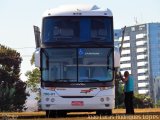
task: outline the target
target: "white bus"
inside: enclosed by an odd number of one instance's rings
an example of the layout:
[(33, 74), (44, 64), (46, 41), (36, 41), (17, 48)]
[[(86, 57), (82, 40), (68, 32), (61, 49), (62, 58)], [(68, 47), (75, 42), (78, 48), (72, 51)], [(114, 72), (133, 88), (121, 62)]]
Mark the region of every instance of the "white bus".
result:
[(114, 48), (113, 27), (113, 19), (112, 12), (108, 9), (102, 9), (93, 4), (93, 6), (87, 5), (69, 5), (47, 10), (43, 15), (42, 22), (41, 39), (40, 36), (40, 32), (38, 27), (34, 26), (35, 33), (36, 43), (37, 48), (35, 52), (35, 65), (40, 68), (41, 74), (41, 83), (39, 109), (46, 111), (46, 117), (65, 116), (68, 112), (81, 111), (96, 111), (96, 114), (112, 114), (112, 110), (115, 105), (115, 87), (114, 83), (115, 75), (115, 67), (119, 67), (119, 54), (115, 52)]

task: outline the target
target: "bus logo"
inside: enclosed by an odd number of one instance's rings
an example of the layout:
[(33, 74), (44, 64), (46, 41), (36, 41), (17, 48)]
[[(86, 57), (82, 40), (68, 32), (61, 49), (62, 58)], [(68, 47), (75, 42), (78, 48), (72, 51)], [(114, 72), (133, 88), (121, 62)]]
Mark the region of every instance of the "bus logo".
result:
[(82, 89), (80, 93), (85, 93), (86, 94), (91, 92), (95, 89), (97, 88), (88, 88), (90, 89), (83, 90)]
[(79, 54), (79, 56), (84, 56), (85, 54), (85, 53), (84, 49), (80, 48), (78, 52)]

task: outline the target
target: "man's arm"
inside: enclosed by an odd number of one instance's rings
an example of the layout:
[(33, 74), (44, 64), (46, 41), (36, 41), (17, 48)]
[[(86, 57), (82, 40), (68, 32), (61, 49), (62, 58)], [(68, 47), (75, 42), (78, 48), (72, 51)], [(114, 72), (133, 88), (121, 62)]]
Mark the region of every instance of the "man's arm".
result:
[(129, 77), (125, 78), (127, 77), (123, 78), (123, 75), (122, 77), (121, 72), (119, 72), (121, 80), (125, 83), (127, 82), (128, 78)]
[(124, 84), (125, 83), (128, 81), (128, 77), (125, 77), (123, 80)]

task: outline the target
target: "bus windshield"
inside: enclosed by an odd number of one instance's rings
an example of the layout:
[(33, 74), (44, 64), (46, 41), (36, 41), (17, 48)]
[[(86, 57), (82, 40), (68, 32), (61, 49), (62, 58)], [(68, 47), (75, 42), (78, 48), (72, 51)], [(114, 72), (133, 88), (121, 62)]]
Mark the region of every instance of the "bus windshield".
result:
[(113, 49), (111, 48), (44, 48), (46, 49), (42, 49), (42, 60), (41, 58), (42, 64), (41, 68), (42, 72), (42, 79), (43, 81), (62, 82), (98, 82), (111, 81), (113, 78)]
[(43, 24), (42, 37), (43, 43), (58, 42), (86, 42), (90, 41), (105, 42), (112, 42), (112, 34), (113, 26), (112, 19), (111, 17), (97, 16), (76, 16), (64, 17), (61, 16), (57, 17), (48, 17), (43, 19)]

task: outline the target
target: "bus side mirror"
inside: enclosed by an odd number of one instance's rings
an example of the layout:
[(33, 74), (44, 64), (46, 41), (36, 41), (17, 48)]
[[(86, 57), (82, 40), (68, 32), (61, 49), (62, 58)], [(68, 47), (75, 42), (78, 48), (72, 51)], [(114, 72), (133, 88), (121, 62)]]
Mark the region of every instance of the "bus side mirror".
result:
[(34, 30), (35, 40), (36, 48), (39, 48), (41, 43), (40, 34), (40, 30), (38, 26), (33, 26)]
[(40, 48), (36, 49), (35, 54), (34, 52), (35, 62), (35, 67), (40, 67)]
[(115, 49), (114, 52), (114, 68), (119, 68), (120, 66), (120, 54), (118, 49)]

